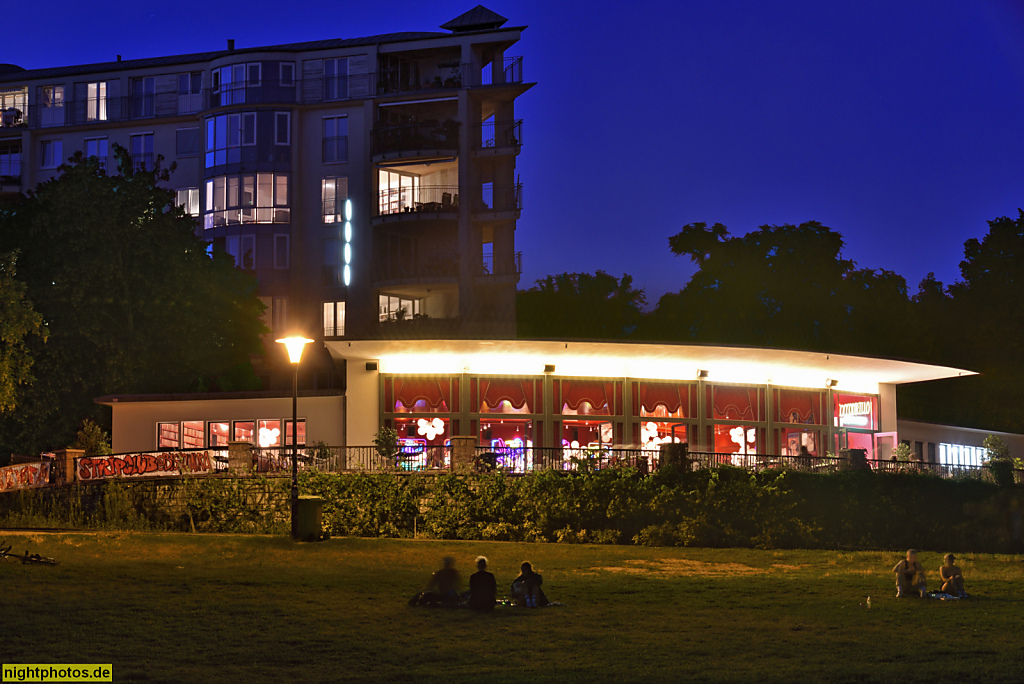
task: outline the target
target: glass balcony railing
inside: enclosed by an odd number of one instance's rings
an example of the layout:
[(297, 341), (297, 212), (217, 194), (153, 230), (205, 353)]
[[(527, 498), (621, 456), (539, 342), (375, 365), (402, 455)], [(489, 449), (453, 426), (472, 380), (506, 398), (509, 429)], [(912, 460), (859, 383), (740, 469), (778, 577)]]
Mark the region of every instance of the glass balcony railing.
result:
[(459, 122), (450, 119), (443, 121), (429, 121), (420, 123), (391, 126), (379, 126), (373, 130), (374, 154), (382, 154), (431, 150), (456, 151), (459, 145)]

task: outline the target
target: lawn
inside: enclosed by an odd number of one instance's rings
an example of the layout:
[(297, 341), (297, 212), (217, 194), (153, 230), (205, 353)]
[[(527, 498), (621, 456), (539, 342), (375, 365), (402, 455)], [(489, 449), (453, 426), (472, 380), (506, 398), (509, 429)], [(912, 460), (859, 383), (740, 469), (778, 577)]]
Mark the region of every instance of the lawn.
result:
[[(1019, 633), (1024, 604), (1021, 556), (965, 555), (959, 560), (975, 599), (955, 602), (895, 599), (891, 570), (900, 554), (887, 552), (766, 551), (406, 540), (335, 539), (312, 545), (272, 537), (143, 533), (0, 533), (20, 553), (26, 549), (59, 559), (57, 568), (0, 561), (0, 661), (7, 663), (113, 663), (114, 681), (191, 682), (303, 681), (322, 682), (540, 682), (809, 681), (1020, 681), (1024, 669), (1024, 644)], [(445, 554), (454, 555), (465, 577), (478, 553), (488, 555), (502, 590), (526, 559), (544, 574), (547, 596), (565, 605), (546, 609), (499, 609), (485, 616), (462, 610), (414, 609), (405, 605)], [(942, 549), (919, 554), (934, 579)], [(861, 606), (870, 594), (872, 609)]]

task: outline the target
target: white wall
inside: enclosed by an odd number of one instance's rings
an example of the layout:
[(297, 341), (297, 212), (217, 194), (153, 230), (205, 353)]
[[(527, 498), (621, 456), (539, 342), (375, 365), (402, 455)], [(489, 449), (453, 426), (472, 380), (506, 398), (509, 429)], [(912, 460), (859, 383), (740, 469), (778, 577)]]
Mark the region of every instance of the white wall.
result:
[(374, 436), (378, 428), (379, 420), (380, 391), (379, 374), (378, 370), (366, 371), (366, 361), (362, 359), (349, 359), (346, 364), (347, 380), (346, 392), (347, 400), (346, 404), (347, 440), (348, 446), (365, 446), (372, 445)]

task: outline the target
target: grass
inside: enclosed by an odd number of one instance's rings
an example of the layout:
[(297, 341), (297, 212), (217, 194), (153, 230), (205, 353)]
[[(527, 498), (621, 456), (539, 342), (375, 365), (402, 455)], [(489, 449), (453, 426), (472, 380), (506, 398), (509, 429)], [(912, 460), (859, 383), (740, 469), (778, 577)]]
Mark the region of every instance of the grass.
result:
[[(0, 562), (0, 661), (7, 663), (113, 663), (114, 681), (171, 682), (303, 681), (316, 682), (502, 682), (849, 681), (1019, 681), (1024, 663), (1019, 627), (1024, 601), (1021, 556), (965, 555), (958, 560), (976, 597), (968, 601), (895, 600), (891, 568), (901, 556), (887, 552), (778, 551), (646, 548), (642, 547), (394, 540), (336, 539), (317, 544), (295, 544), (283, 538), (159, 533), (0, 533), (19, 552), (38, 552), (61, 560), (58, 568)], [(452, 554), (466, 575), (477, 553), (488, 555), (501, 589), (507, 587), (525, 558), (544, 574), (547, 596), (566, 605), (548, 609), (497, 609), (493, 614), (408, 608), (405, 601), (422, 586), (443, 555)], [(934, 579), (942, 552), (919, 554)], [(860, 606), (870, 594), (872, 609)]]

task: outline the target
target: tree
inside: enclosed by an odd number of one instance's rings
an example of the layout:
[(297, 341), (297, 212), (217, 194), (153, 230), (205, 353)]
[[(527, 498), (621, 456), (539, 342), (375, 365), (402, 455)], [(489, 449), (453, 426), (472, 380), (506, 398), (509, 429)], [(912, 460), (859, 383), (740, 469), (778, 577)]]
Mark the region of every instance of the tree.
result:
[(26, 296), (26, 286), (16, 279), (16, 257), (14, 253), (0, 254), (0, 415), (15, 409), (18, 389), (30, 381), (33, 360), (29, 348), (30, 337), (36, 337), (44, 341), (48, 334), (41, 315), (35, 311)]
[(120, 174), (108, 176), (94, 158), (86, 159), (79, 153), (60, 169), (60, 175), (0, 213), (0, 249), (19, 249), (19, 277), (52, 332), (48, 345), (34, 344), (37, 382), (22, 394), (22, 411), (0, 423), (0, 442), (4, 447), (28, 452), (69, 444), (81, 419), (100, 415), (92, 399), (105, 394), (183, 391), (216, 384), (216, 376), (248, 364), (252, 355), (261, 352), (262, 305), (255, 295), (256, 280), (234, 266), (233, 259), (221, 251), (214, 251), (195, 233), (195, 221), (174, 204), (174, 194), (157, 186), (170, 180), (158, 161), (153, 171), (136, 168), (124, 147), (114, 146)]
[(899, 345), (902, 316), (907, 305), (906, 286), (902, 278), (892, 272), (856, 269), (853, 261), (842, 258), (843, 236), (813, 220), (799, 225), (765, 225), (742, 236), (731, 236), (723, 224), (692, 223), (668, 240), (670, 248), (677, 256), (688, 256), (700, 268), (681, 291), (663, 295), (644, 332), (645, 336), (661, 339), (782, 347), (786, 348), (869, 353)]
[(533, 288), (517, 293), (517, 333), (520, 338), (616, 339), (629, 337), (637, 327), (643, 315), (642, 308), (646, 301), (643, 291), (634, 289), (632, 276), (625, 274), (620, 279), (599, 270), (595, 274), (575, 273), (564, 273), (537, 280)]

